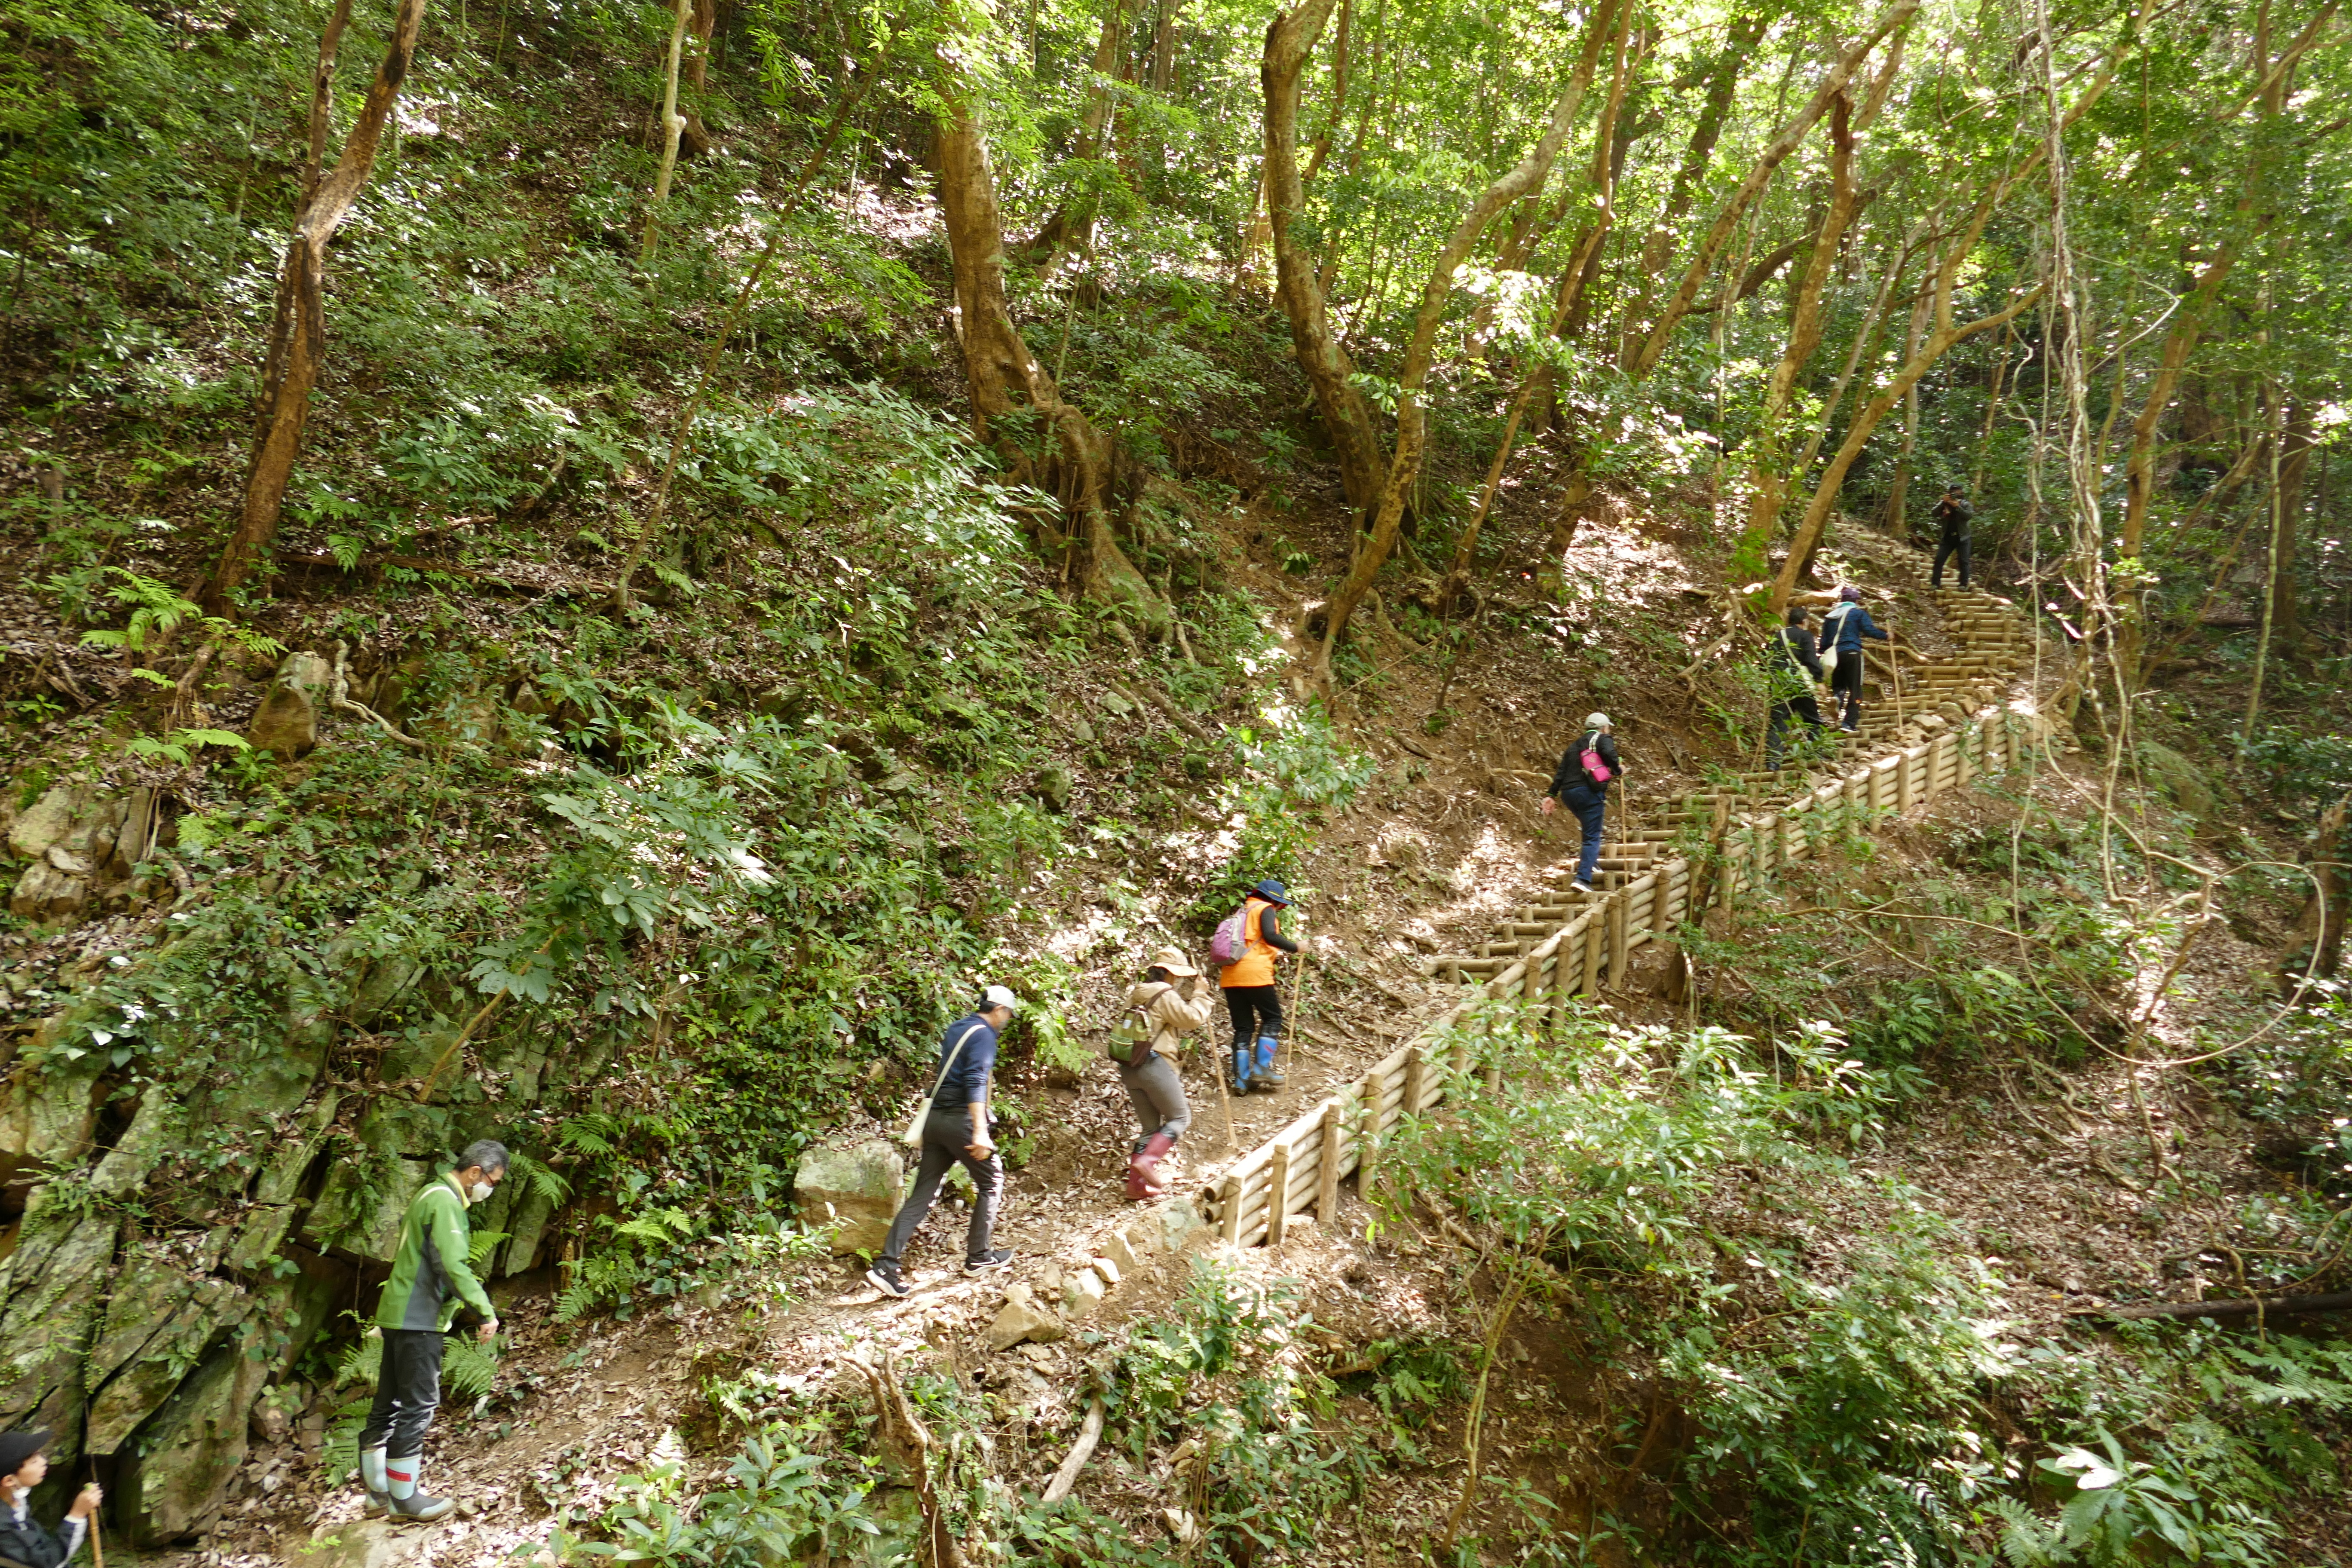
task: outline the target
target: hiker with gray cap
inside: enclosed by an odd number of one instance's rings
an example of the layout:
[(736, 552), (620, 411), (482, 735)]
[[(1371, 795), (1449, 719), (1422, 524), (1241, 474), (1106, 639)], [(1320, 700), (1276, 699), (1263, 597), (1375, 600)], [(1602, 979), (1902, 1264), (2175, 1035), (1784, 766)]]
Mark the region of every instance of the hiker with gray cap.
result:
[(987, 986), (980, 1008), (951, 1024), (940, 1040), (939, 1070), (919, 1129), (920, 1153), (915, 1183), (895, 1218), (882, 1251), (865, 1279), (889, 1298), (910, 1294), (899, 1269), (907, 1246), (931, 1209), (949, 1168), (960, 1163), (972, 1180), (974, 1194), (967, 1237), (964, 1272), (976, 1274), (1001, 1268), (1013, 1261), (1011, 1251), (991, 1248), (992, 1228), (1003, 1185), (1003, 1167), (991, 1134), (988, 1097), (1000, 1033), (1009, 1023), (1019, 1003), (1013, 993), (1003, 984)]
[(1172, 1053), (1181, 1049), (1183, 1037), (1207, 1024), (1213, 1008), (1199, 970), (1188, 963), (1181, 950), (1170, 945), (1153, 953), (1145, 979), (1128, 990), (1123, 1013), (1114, 1026), (1106, 1051), (1118, 1071), (1139, 1126), (1131, 1152), (1127, 1176), (1127, 1197), (1135, 1202), (1163, 1196), (1167, 1186), (1157, 1169), (1190, 1123), (1190, 1109)]
[(1576, 816), (1583, 832), (1573, 889), (1590, 895), (1602, 842), (1608, 792), (1612, 784), (1623, 776), (1623, 767), (1614, 742), (1610, 716), (1597, 711), (1588, 715), (1583, 731), (1563, 754), (1539, 808), (1547, 816), (1563, 804)]
[(48, 1463), (44, 1450), (51, 1436), (47, 1430), (0, 1433), (0, 1556), (25, 1568), (58, 1568), (75, 1555), (93, 1525), (95, 1512), (104, 1494), (94, 1482), (81, 1488), (55, 1533), (31, 1517), (27, 1499), (47, 1476)]

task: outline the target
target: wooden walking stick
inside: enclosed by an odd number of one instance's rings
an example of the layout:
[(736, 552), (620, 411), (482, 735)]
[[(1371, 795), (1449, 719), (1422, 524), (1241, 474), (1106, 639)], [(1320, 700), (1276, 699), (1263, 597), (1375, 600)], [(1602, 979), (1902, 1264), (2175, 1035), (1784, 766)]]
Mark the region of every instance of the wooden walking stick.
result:
[[(94, 1568), (105, 1568), (102, 1543), (100, 1533), (100, 1508), (94, 1507), (89, 1517), (89, 1534), (93, 1555)], [(91, 1485), (96, 1485), (98, 1481), (95, 1456), (90, 1456)]]

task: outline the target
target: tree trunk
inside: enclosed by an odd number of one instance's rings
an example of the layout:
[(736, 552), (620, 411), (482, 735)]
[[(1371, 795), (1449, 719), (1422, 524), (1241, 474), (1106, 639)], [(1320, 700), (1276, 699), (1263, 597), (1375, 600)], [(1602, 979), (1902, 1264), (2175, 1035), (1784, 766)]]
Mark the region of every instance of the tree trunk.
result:
[[(1155, 630), (1165, 619), (1165, 607), (1116, 542), (1109, 508), (1110, 447), (1081, 411), (1063, 399), (1052, 376), (1038, 363), (1011, 318), (1004, 289), (1003, 231), (993, 174), (974, 90), (951, 68), (941, 73), (937, 117), (940, 193), (951, 259), (959, 333), (972, 401), (976, 434), (997, 451), (1009, 475), (1020, 482), (1036, 482), (1062, 497), (1073, 526), (1064, 544), (1080, 549), (1082, 586), (1090, 595), (1122, 603)], [(1017, 436), (1014, 418), (1025, 409), (1035, 416), (1051, 443), (1045, 473), (1039, 474)]]
[(1801, 570), (1821, 542), (1846, 474), (1885, 415), (1952, 346), (1984, 331), (2005, 326), (2038, 299), (2043, 290), (2037, 287), (1999, 310), (1962, 326), (1953, 324), (1953, 296), (1961, 268), (1972, 253), (1991, 216), (2011, 193), (2040, 167), (2055, 138), (2095, 104), (2112, 80), (2112, 57), (2048, 137), (2011, 170), (1997, 178), (1980, 199), (1966, 226), (1944, 252), (1931, 279), (1933, 331), (1886, 386), (1858, 411), (1845, 438), (1818, 484), (1783, 564), (1773, 584), (1769, 610), (1775, 620), (1785, 611)]
[[(1092, 61), (1089, 96), (1080, 121), (1076, 140), (1079, 157), (1091, 162), (1103, 157), (1113, 101), (1111, 83), (1118, 79), (1125, 33), (1127, 0), (1110, 0)], [(1088, 169), (1084, 188), (1066, 196), (1024, 249), (1047, 277), (1055, 273), (1067, 256), (1089, 249), (1099, 200), (1092, 185), (1097, 171)]]
[(1675, 330), (1689, 310), (1747, 208), (1757, 199), (1772, 175), (1838, 97), (1843, 94), (1856, 69), (1883, 38), (1907, 22), (1919, 7), (1920, 0), (1894, 0), (1863, 37), (1842, 54), (1822, 78), (1811, 100), (1777, 131), (1732, 195), (1727, 198), (1695, 251), (1680, 282), (1648, 334), (1624, 356), (1622, 367), (1629, 379), (1642, 381), (1656, 367)]
[(663, 142), (651, 203), (648, 207), (640, 258), (641, 264), (651, 259), (658, 240), (661, 213), (666, 205), (675, 169), (679, 143), (687, 122), (677, 108), (685, 37), (696, 0), (677, 0), (673, 26), (665, 63), (665, 89), (661, 115)]
[(1782, 507), (1780, 426), (1799, 374), (1818, 347), (1822, 332), (1820, 302), (1856, 202), (1853, 172), (1854, 143), (1850, 100), (1842, 92), (1833, 101), (1831, 115), (1830, 201), (1796, 295), (1784, 352), (1769, 375), (1751, 447), (1749, 514), (1747, 526), (1734, 550), (1729, 569), (1735, 583), (1757, 579), (1768, 569), (1767, 549)]
[(1292, 226), (1304, 209), (1304, 188), (1297, 160), (1297, 119), (1304, 70), (1331, 12), (1333, 0), (1302, 0), (1294, 9), (1278, 14), (1267, 31), (1261, 72), (1265, 104), (1264, 196), (1276, 266), (1276, 297), (1290, 327), (1296, 357), (1308, 380), (1335, 451), (1347, 500), (1358, 510), (1372, 510), (1381, 494), (1387, 461), (1366, 400), (1349, 382), (1355, 367), (1331, 327), (1314, 256), (1293, 237)]
[(2315, 446), (2312, 410), (2308, 404), (2289, 403), (2279, 477), (2280, 501), (2279, 559), (2270, 591), (2274, 639), (2282, 653), (2291, 658), (2298, 648), (2300, 638), (2299, 600), (2295, 575), (2304, 488), (2308, 465)]
[[(208, 615), (228, 615), (230, 595), (243, 586), (277, 534), (294, 462), (298, 456), (324, 349), (323, 275), (327, 245), (369, 180), (383, 132), (412, 61), (424, 12), (424, 0), (400, 0), (387, 49), (333, 169), (316, 181), (299, 210), (279, 276), (258, 411), (257, 430), (238, 521), (199, 597)], [(349, 9), (339, 5), (322, 43), (320, 66), (314, 83), (313, 135), (323, 149), (325, 93), (332, 73), (333, 52)]]
[(1643, 272), (1653, 278), (1663, 272), (1674, 255), (1678, 226), (1687, 215), (1694, 190), (1704, 180), (1740, 78), (1740, 70), (1772, 18), (1769, 9), (1762, 6), (1732, 19), (1724, 46), (1712, 68), (1706, 91), (1684, 156), (1643, 251)]
[(1514, 202), (1540, 190), (1571, 128), (1592, 75), (1600, 45), (1612, 21), (1612, 0), (1603, 0), (1588, 24), (1587, 45), (1557, 100), (1544, 133), (1518, 163), (1493, 183), (1472, 203), (1432, 265), (1399, 378), (1395, 447), (1381, 485), (1370, 535), (1359, 541), (1351, 565), (1328, 608), (1318, 678), (1328, 683), (1332, 650), (1392, 547), (1402, 523), (1405, 495), (1418, 474), (1426, 428), (1420, 397), (1433, 360), (1434, 344), (1457, 270), (1491, 221)]
[(682, 65), (683, 76), (690, 92), (680, 135), (681, 151), (688, 157), (698, 157), (709, 152), (712, 139), (698, 110), (707, 89), (709, 58), (716, 27), (717, 15), (715, 0), (691, 0), (688, 31), (689, 42)]
[[(1905, 393), (1902, 435), (1891, 485), (1881, 516), (1881, 529), (1899, 539), (1904, 537), (1912, 459), (1916, 447), (1920, 406), (1917, 384), (1916, 380)], [(1926, 326), (1928, 300), (1924, 294), (1915, 306), (1906, 334), (1904, 351), (1906, 363), (1916, 353)]]

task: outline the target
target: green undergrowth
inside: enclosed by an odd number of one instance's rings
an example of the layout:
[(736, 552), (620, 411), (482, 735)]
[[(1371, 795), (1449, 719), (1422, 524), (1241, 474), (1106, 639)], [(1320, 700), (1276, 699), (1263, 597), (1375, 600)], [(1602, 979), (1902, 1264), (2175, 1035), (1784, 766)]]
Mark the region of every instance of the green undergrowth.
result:
[[(1344, 805), (1370, 772), (1313, 710), (1255, 705), (1272, 640), (1246, 599), (1209, 588), (1186, 597), (1192, 649), (1129, 653), (1086, 605), (1063, 598), (1017, 525), (1024, 495), (993, 485), (964, 437), (887, 391), (811, 391), (736, 426), (704, 456), (697, 482), (732, 493), (750, 536), (663, 605), (625, 619), (541, 599), (491, 632), (451, 612), (373, 658), (373, 693), (429, 742), (418, 751), (348, 722), (296, 765), (247, 751), (191, 757), (170, 780), (185, 811), (152, 870), (177, 869), (192, 885), (146, 942), (55, 994), (60, 1018), (26, 1053), (37, 1071), (103, 1080), (111, 1100), (150, 1107), (161, 1165), (134, 1202), (164, 1221), (205, 1210), (330, 1083), (361, 1109), (326, 1124), (318, 1151), (338, 1168), (343, 1219), (366, 1221), (402, 1158), (433, 1158), (479, 1135), (499, 1134), (596, 1201), (564, 1303), (574, 1313), (696, 1288), (755, 1215), (772, 1225), (800, 1150), (850, 1109), (891, 1116), (944, 1024), (990, 980), (1006, 979), (1040, 1004), (1008, 1036), (1009, 1058), (1076, 1052), (1066, 964), (1045, 950), (1080, 884), (1065, 864), (1096, 846), (1192, 826), (1204, 807), (1239, 822), (1235, 843), (1195, 893), (1214, 911), (1260, 875), (1294, 876), (1328, 809)], [(1097, 682), (1108, 647), (1120, 674), (1202, 715), (1200, 741)], [(73, 733), (93, 763), (120, 742), (94, 720)], [(346, 604), (309, 645), (367, 613)], [(1199, 937), (1180, 917), (1158, 940)]]
[(1504, 1100), (1465, 1091), (1444, 1117), (1410, 1124), (1385, 1157), (1384, 1196), (1401, 1219), (1416, 1201), (1454, 1212), (1486, 1241), (1495, 1275), (1575, 1331), (1609, 1389), (1656, 1389), (1691, 1433), (1669, 1456), (1640, 1451), (1659, 1406), (1630, 1394), (1616, 1396), (1614, 1463), (1646, 1462), (1665, 1489), (1663, 1507), (1599, 1508), (1588, 1529), (1513, 1533), (1512, 1552), (1571, 1562), (1605, 1534), (1671, 1561), (1724, 1564), (2299, 1563), (2287, 1519), (2339, 1493), (2339, 1451), (2352, 1423), (2352, 1350), (2336, 1341), (2140, 1322), (2028, 1336), (2006, 1318), (2002, 1269), (1905, 1184), (1866, 1172), (1855, 1158), (1882, 1139), (1896, 1089), (1821, 1025), (1764, 1047), (1717, 1029), (1621, 1028), (1576, 1018), (1557, 1033), (1539, 1016), (1500, 1005), (1466, 1022), (1481, 1058), (1499, 1053), (1516, 1090)]

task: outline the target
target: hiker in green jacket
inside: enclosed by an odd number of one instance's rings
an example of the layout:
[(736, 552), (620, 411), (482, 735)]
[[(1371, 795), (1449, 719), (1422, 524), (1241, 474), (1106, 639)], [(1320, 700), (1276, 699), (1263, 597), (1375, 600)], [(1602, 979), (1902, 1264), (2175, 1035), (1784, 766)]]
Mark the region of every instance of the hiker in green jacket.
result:
[(506, 1176), (510, 1158), (505, 1146), (484, 1139), (468, 1146), (452, 1169), (419, 1190), (404, 1216), (391, 1276), (384, 1285), (375, 1318), (383, 1347), (373, 1408), (359, 1437), (360, 1469), (371, 1512), (387, 1511), (397, 1520), (427, 1523), (447, 1516), (456, 1500), (425, 1495), (420, 1485), (422, 1445), (438, 1403), (445, 1336), (461, 1302), (484, 1318), (477, 1337), (486, 1343), (499, 1332), (498, 1314), (470, 1264), (471, 1234), (466, 1210), (489, 1196)]

